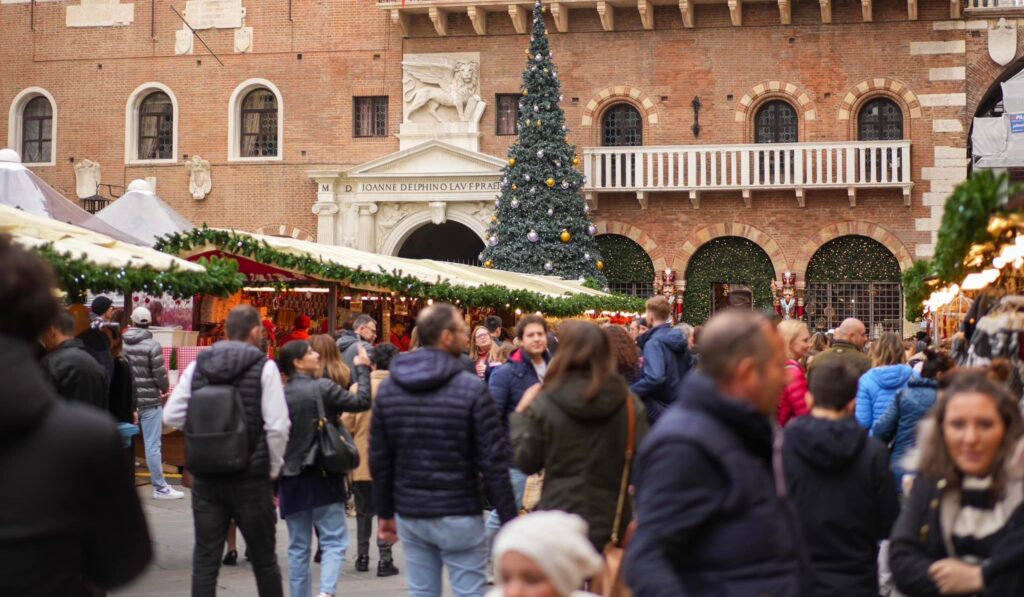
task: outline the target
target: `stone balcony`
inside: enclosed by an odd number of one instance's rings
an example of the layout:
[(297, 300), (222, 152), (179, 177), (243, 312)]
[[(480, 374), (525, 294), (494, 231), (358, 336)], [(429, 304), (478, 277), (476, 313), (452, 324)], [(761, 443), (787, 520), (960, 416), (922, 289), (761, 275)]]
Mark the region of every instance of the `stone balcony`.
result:
[(880, 188), (898, 188), (902, 190), (905, 205), (909, 206), (913, 184), (911, 176), (911, 141), (866, 141), (818, 143), (616, 147), (584, 148), (583, 167), (586, 180), (583, 191), (593, 206), (601, 193), (635, 193), (642, 209), (646, 208), (651, 192), (687, 192), (694, 208), (699, 208), (701, 192), (738, 191), (749, 208), (753, 191), (792, 190), (800, 207), (805, 207), (805, 191), (820, 189), (846, 189), (852, 207), (856, 205), (856, 194), (859, 189)]
[(1024, 15), (1024, 0), (965, 0), (964, 11), (967, 15), (983, 17), (992, 16), (1015, 16), (1019, 17)]
[[(679, 9), (684, 27), (695, 27), (695, 4), (723, 4), (728, 6), (732, 24), (737, 27), (743, 25), (743, 4), (752, 2), (777, 4), (781, 26), (791, 24), (792, 0), (561, 0), (546, 3), (553, 19), (556, 30), (561, 33), (569, 31), (571, 10), (597, 10), (604, 31), (615, 31), (615, 14), (627, 11), (638, 11), (645, 30), (655, 29), (655, 6), (671, 6)], [(399, 28), (403, 36), (409, 36), (411, 19), (418, 15), (424, 15), (431, 20), (438, 35), (447, 36), (449, 31), (448, 15), (452, 13), (466, 13), (478, 35), (487, 35), (488, 14), (496, 13), (507, 14), (518, 34), (528, 33), (532, 2), (511, 2), (507, 0), (405, 0), (377, 2), (377, 8), (390, 12), (392, 20)], [(822, 23), (832, 23), (832, 0), (818, 0)], [(873, 0), (860, 0), (863, 21), (873, 21)], [(906, 0), (908, 20), (916, 20), (918, 0)], [(952, 0), (951, 17), (959, 17), (959, 0)], [(1020, 2), (1024, 0), (968, 0), (968, 2)]]

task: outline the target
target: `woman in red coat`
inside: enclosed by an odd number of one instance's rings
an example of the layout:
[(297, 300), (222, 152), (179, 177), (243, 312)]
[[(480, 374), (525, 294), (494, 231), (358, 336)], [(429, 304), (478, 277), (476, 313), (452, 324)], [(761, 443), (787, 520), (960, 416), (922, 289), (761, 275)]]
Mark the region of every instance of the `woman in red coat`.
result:
[(780, 426), (784, 426), (793, 418), (807, 414), (809, 410), (806, 398), (808, 387), (805, 372), (800, 362), (808, 353), (811, 347), (811, 338), (806, 323), (798, 320), (784, 320), (778, 324), (778, 330), (783, 339), (787, 355), (786, 368), (789, 374), (789, 382), (784, 390), (778, 406), (778, 422)]

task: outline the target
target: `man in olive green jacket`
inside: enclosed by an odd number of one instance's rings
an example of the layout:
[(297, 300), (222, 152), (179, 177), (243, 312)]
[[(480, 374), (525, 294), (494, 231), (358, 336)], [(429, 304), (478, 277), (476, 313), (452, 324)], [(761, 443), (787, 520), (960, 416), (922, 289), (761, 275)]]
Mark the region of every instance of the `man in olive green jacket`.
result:
[(835, 359), (841, 360), (853, 366), (860, 376), (872, 367), (871, 359), (864, 353), (863, 349), (867, 341), (867, 332), (864, 323), (854, 318), (848, 318), (836, 329), (831, 347), (814, 357), (808, 369), (808, 381), (817, 366), (824, 362)]

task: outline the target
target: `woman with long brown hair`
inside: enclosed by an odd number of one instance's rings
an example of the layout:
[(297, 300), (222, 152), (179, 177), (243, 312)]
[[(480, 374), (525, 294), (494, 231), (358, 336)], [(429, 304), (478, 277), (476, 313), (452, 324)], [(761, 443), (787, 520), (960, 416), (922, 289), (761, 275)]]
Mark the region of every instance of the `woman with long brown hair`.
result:
[[(589, 538), (596, 549), (602, 549), (611, 537), (621, 485), (631, 417), (634, 421), (635, 442), (638, 446), (649, 428), (641, 402), (631, 393), (625, 380), (616, 370), (616, 362), (609, 336), (595, 324), (569, 320), (559, 327), (560, 349), (549, 365), (542, 388), (536, 385), (525, 393), (510, 421), (516, 465), (528, 475), (545, 469), (545, 479), (538, 508), (542, 510), (560, 510), (580, 515), (590, 525)], [(622, 528), (629, 523), (630, 505), (623, 508)], [(632, 402), (633, 418), (626, 401)]]
[(488, 329), (484, 325), (479, 325), (474, 328), (471, 338), (470, 357), (474, 364), (476, 374), (481, 380), (486, 381), (488, 372), (489, 353), (494, 347), (493, 339)]
[(603, 329), (609, 338), (616, 363), (616, 370), (631, 384), (640, 377), (640, 358), (641, 354), (636, 342), (630, 336), (629, 332), (622, 326), (612, 325)]
[(906, 355), (901, 337), (893, 332), (884, 332), (874, 343), (871, 351), (872, 367), (860, 379), (856, 398), (855, 417), (862, 427), (870, 430), (875, 422), (885, 414), (896, 395), (906, 388), (910, 380), (914, 375), (913, 369), (906, 364)]
[(348, 388), (351, 383), (351, 371), (343, 361), (339, 350), (333, 338), (329, 335), (323, 334), (311, 337), (308, 341), (313, 350), (320, 355), (320, 360), (323, 370), (321, 376), (329, 379), (343, 388)]
[(907, 502), (893, 530), (889, 559), (897, 588), (910, 597), (942, 594), (1004, 596), (1024, 594), (1024, 511), (1020, 506), (1024, 500), (1024, 433), (1018, 401), (983, 370), (953, 370), (944, 379), (948, 384), (940, 390), (937, 403), (920, 425), (918, 474)]

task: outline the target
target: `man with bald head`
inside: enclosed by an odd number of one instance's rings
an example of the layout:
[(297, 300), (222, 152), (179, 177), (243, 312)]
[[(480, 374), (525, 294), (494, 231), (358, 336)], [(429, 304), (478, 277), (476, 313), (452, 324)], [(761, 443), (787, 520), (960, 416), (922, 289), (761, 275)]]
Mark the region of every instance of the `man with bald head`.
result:
[(781, 337), (766, 317), (752, 311), (728, 311), (713, 318), (701, 333), (701, 360), (697, 370), (685, 378), (674, 401), (640, 447), (635, 468), (637, 531), (627, 553), (625, 568), (628, 583), (637, 595), (675, 597), (681, 595), (772, 595), (782, 597), (807, 595), (811, 580), (804, 563), (796, 519), (785, 498), (785, 482), (773, 473), (773, 441), (770, 421), (787, 380), (784, 345)]
[(843, 361), (850, 365), (857, 371), (858, 375), (862, 375), (872, 367), (871, 359), (864, 353), (864, 347), (868, 339), (865, 324), (856, 318), (848, 318), (835, 330), (833, 342), (830, 348), (814, 357), (808, 371), (808, 380), (820, 364), (836, 359)]

